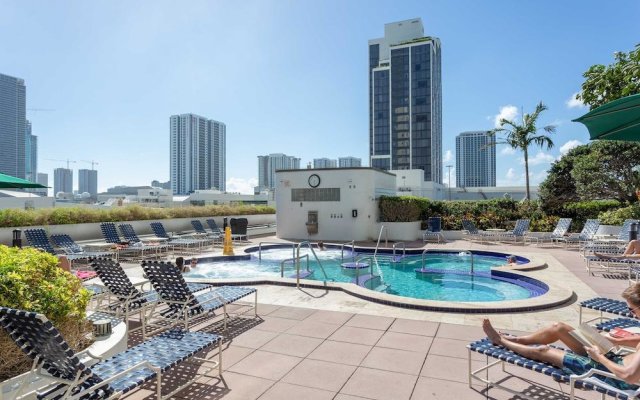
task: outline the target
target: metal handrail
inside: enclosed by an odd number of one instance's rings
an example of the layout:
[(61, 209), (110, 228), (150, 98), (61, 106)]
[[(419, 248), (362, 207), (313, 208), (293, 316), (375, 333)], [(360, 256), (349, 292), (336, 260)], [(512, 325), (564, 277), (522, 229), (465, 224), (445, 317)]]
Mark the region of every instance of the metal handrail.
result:
[(425, 260), (425, 254), (427, 254), (429, 250), (427, 249), (425, 249), (422, 253), (421, 269), (424, 270), (425, 268), (426, 263)]
[(405, 242), (397, 242), (393, 244), (393, 255), (395, 259), (396, 253), (396, 249), (398, 245), (402, 245), (402, 256), (404, 257), (406, 254), (406, 246)]
[(382, 283), (384, 284), (384, 278), (376, 257), (377, 257), (377, 253), (379, 248), (380, 241), (382, 236), (382, 233), (384, 230), (386, 233), (385, 247), (388, 244), (387, 239), (388, 234), (388, 230), (385, 231), (385, 227), (384, 225), (381, 225), (381, 227), (376, 245), (375, 252), (374, 250), (373, 260), (376, 265), (376, 268), (380, 277)]
[(343, 243), (339, 246), (341, 246), (341, 262), (344, 262), (344, 249), (347, 244), (350, 244), (352, 248), (352, 259), (354, 263), (355, 261), (355, 240), (351, 240), (351, 241)]
[[(259, 252), (258, 256), (260, 261), (261, 261), (261, 254), (262, 246), (263, 244), (280, 245), (287, 245), (287, 243), (279, 242), (271, 242), (268, 241), (264, 242), (260, 242), (258, 246), (259, 250)], [(295, 258), (295, 244), (292, 243), (292, 253), (293, 251), (292, 257)]]
[(461, 252), (463, 253), (470, 256), (471, 264), (471, 269), (470, 273), (473, 274), (474, 272), (474, 254), (469, 250), (468, 250)]
[(373, 270), (373, 265), (375, 261), (375, 257), (368, 255), (370, 256), (362, 256), (356, 259), (355, 259), (354, 263), (356, 264), (356, 284), (360, 285), (359, 275), (360, 277), (360, 270), (361, 269), (357, 268), (357, 264), (366, 260), (369, 260), (369, 262), (370, 275), (374, 277)]
[[(308, 241), (305, 241), (298, 243), (296, 247), (296, 254), (295, 258), (299, 258), (300, 256), (300, 250), (303, 245), (306, 245), (309, 249), (313, 255), (321, 271), (322, 271), (325, 278), (324, 282), (326, 286), (326, 284), (328, 279), (329, 279), (323, 266), (315, 251), (311, 245), (312, 244)], [(297, 262), (298, 282), (297, 284), (299, 288), (299, 259)]]
[[(281, 278), (285, 277), (284, 276), (284, 267), (285, 263), (290, 262), (294, 262), (299, 261), (299, 259), (307, 257), (306, 258), (306, 269), (309, 273), (310, 272), (309, 265), (309, 256), (310, 255), (306, 254), (298, 258), (295, 257), (293, 258), (283, 260), (280, 264), (281, 270)], [(298, 276), (298, 281), (299, 279), (299, 270), (296, 271), (296, 272)]]

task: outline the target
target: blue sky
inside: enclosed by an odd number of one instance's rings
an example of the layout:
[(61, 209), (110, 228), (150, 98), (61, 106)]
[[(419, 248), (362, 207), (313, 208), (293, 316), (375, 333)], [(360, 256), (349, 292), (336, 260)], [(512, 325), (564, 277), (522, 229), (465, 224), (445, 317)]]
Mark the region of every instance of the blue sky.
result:
[[(27, 107), (55, 110), (26, 112), (39, 139), (39, 171), (49, 173), (65, 163), (46, 159), (77, 159), (74, 169), (91, 167), (81, 160), (98, 160), (99, 190), (119, 184), (140, 185), (169, 178), (169, 115), (193, 112), (227, 123), (227, 190), (249, 192), (257, 182), (257, 156), (278, 151), (301, 158), (303, 166), (314, 158), (356, 156), (368, 164), (367, 40), (383, 36), (384, 23), (421, 16), (427, 35), (439, 37), (442, 43), (443, 129), (443, 163), (455, 165), (455, 136), (462, 131), (492, 129), (496, 115), (516, 116), (522, 106), (527, 113), (541, 100), (549, 107), (540, 122), (557, 125), (556, 146), (550, 151), (531, 150), (532, 184), (543, 180), (550, 163), (573, 144), (589, 142), (585, 127), (569, 121), (587, 110), (567, 103), (583, 82), (582, 73), (595, 63), (611, 64), (614, 51), (630, 51), (640, 40), (640, 2), (632, 0), (611, 2), (595, 1), (351, 1), (347, 0), (285, 1), (46, 1), (0, 0), (0, 72), (25, 79), (27, 87)], [(508, 152), (502, 146), (497, 149), (497, 185), (516, 185), (525, 183), (520, 153)]]

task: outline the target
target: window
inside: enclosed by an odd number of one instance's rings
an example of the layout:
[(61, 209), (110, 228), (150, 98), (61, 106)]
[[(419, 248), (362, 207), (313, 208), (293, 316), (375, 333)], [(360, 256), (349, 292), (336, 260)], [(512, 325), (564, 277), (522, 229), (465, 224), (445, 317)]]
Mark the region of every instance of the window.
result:
[(291, 189), (291, 202), (316, 201), (340, 201), (340, 188), (305, 188), (303, 189)]

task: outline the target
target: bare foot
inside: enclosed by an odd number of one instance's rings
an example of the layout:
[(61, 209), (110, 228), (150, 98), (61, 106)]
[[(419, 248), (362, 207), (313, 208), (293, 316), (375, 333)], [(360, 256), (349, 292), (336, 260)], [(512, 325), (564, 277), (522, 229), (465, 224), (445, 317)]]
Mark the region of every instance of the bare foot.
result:
[(496, 345), (501, 345), (503, 340), (502, 336), (499, 332), (495, 330), (491, 324), (489, 319), (484, 319), (483, 322), (482, 327), (485, 333), (491, 342)]

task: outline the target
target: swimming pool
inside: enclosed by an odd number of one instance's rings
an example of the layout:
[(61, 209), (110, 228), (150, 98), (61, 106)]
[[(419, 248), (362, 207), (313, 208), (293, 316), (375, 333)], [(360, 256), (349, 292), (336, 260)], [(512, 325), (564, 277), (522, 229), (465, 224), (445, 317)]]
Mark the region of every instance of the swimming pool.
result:
[[(356, 257), (349, 251), (330, 248), (324, 251), (315, 251), (326, 273), (326, 278), (309, 249), (300, 249), (300, 256), (309, 255), (309, 272), (307, 272), (306, 257), (301, 264), (301, 278), (313, 280), (352, 283), (368, 289), (393, 295), (418, 299), (461, 302), (491, 302), (532, 298), (545, 293), (548, 288), (544, 283), (506, 272), (491, 271), (493, 267), (505, 265), (507, 254), (484, 252), (475, 253), (454, 251), (442, 252), (429, 252), (424, 255), (424, 266), (422, 254), (408, 254), (403, 257), (390, 254), (379, 254), (374, 260), (356, 249)], [(188, 274), (188, 278), (237, 279), (255, 279), (259, 278), (280, 279), (283, 260), (293, 259), (292, 247), (285, 248), (277, 247), (263, 248), (258, 259), (258, 248), (246, 249), (248, 255), (233, 261), (216, 261), (199, 263), (197, 268)], [(283, 272), (284, 278), (296, 278), (294, 263), (285, 261)], [(359, 260), (359, 264), (346, 268), (341, 264), (353, 263), (354, 259)], [(529, 261), (519, 257), (520, 264)], [(473, 257), (473, 273), (471, 273), (471, 261)]]

